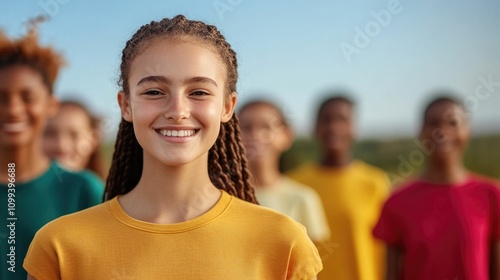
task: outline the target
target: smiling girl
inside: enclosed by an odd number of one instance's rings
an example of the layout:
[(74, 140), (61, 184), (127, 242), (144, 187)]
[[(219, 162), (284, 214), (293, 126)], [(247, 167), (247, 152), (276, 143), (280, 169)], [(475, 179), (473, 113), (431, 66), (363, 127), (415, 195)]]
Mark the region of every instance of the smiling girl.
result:
[(216, 28), (198, 21), (187, 20), (183, 15), (142, 26), (127, 43), (123, 51), (120, 77), (122, 90), (117, 94), (123, 117), (118, 134), (112, 165), (106, 187), (106, 202), (96, 207), (54, 221), (37, 233), (24, 264), (32, 279), (314, 279), (322, 267), (318, 253), (303, 227), (287, 217), (256, 205), (239, 134), (238, 122), (233, 113), (236, 101), (237, 62), (235, 53)]
[(102, 137), (100, 131), (100, 120), (96, 117), (80, 102), (71, 100), (65, 100), (60, 103), (59, 109), (56, 115), (49, 119), (45, 128), (43, 146), (45, 153), (51, 158), (57, 161), (70, 170), (81, 171), (86, 169), (93, 172), (103, 179), (105, 178), (104, 164), (99, 147)]
[[(0, 32), (0, 171), (0, 199), (5, 207), (0, 212), (0, 220), (15, 222), (15, 230), (10, 231), (6, 226), (2, 226), (0, 232), (0, 279), (26, 279), (27, 275), (21, 264), (35, 233), (48, 222), (64, 215), (75, 212), (100, 203), (103, 192), (103, 183), (96, 176), (88, 172), (72, 172), (64, 168), (46, 156), (42, 148), (43, 130), (48, 119), (57, 111), (58, 102), (53, 93), (53, 89), (63, 62), (62, 56), (52, 48), (40, 45), (36, 30), (32, 29), (27, 35), (19, 39), (12, 39)], [(10, 207), (12, 211), (7, 210), (7, 201), (11, 202)], [(8, 175), (7, 170), (13, 170)]]

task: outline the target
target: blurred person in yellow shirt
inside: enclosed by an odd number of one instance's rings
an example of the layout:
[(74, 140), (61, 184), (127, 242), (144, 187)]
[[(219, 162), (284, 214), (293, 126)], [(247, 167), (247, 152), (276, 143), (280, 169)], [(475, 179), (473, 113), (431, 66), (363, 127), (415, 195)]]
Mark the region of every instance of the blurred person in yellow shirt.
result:
[(385, 261), (385, 254), (383, 244), (374, 239), (371, 232), (376, 223), (382, 207), (390, 191), (389, 179), (383, 171), (351, 157), (351, 146), (355, 139), (354, 101), (343, 95), (335, 95), (324, 100), (319, 107), (316, 120), (315, 135), (322, 149), (322, 160), (317, 163), (307, 163), (291, 171), (288, 175), (292, 178), (315, 189), (321, 198), (331, 231), (331, 237), (329, 241), (318, 246), (323, 262), (324, 270), (318, 275), (318, 279), (339, 280), (378, 280), (382, 278)]

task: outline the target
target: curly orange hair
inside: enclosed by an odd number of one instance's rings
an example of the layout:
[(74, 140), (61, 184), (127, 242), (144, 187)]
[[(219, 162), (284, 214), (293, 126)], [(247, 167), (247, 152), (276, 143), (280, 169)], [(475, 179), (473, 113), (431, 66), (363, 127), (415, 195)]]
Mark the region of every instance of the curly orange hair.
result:
[(15, 65), (25, 65), (32, 68), (41, 74), (44, 82), (52, 94), (52, 92), (54, 83), (61, 67), (65, 65), (65, 61), (61, 54), (60, 54), (50, 47), (44, 47), (39, 45), (36, 28), (31, 27), (28, 34), (18, 39), (9, 39), (5, 33), (0, 29), (0, 68), (3, 68)]

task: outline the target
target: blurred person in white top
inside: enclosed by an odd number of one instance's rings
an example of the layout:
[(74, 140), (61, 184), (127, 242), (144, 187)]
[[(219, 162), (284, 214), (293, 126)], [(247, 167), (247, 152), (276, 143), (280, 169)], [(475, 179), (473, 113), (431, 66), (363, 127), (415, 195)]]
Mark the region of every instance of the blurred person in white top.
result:
[(245, 146), (256, 197), (261, 205), (267, 207), (289, 216), (298, 222), (304, 225), (311, 240), (317, 244), (329, 239), (330, 232), (321, 201), (316, 192), (309, 187), (293, 180), (280, 173), (279, 166), (280, 155), (291, 147), (294, 138), (293, 133), (283, 113), (274, 103), (264, 100), (254, 100), (243, 105), (238, 112), (241, 130), (242, 139)]

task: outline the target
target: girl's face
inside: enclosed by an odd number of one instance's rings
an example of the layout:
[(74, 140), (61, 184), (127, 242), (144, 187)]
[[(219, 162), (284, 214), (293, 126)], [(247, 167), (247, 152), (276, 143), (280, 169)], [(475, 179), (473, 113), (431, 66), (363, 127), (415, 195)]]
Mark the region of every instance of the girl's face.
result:
[(38, 72), (27, 66), (19, 65), (14, 65), (0, 69), (0, 147), (4, 147), (16, 149), (24, 147), (38, 141), (42, 135), (45, 124), (47, 118), (55, 114), (57, 107), (57, 102), (50, 93), (41, 76)]
[(466, 148), (468, 143), (470, 132), (469, 125), (464, 110), (454, 103), (448, 102), (440, 102), (433, 105), (426, 113), (421, 133), (421, 139), (430, 147), (429, 156), (432, 159), (441, 161), (443, 160), (454, 159), (459, 160)]
[(250, 162), (257, 162), (265, 158), (271, 157), (275, 158), (290, 147), (292, 140), (291, 131), (284, 125), (280, 115), (274, 108), (263, 104), (256, 104), (245, 109), (239, 114), (239, 118), (242, 135), (242, 139), (246, 149), (248, 158)]
[(153, 158), (165, 165), (178, 166), (189, 163), (199, 158), (207, 162), (209, 149), (213, 146), (219, 134), (221, 122), (228, 122), (232, 116), (237, 97), (234, 92), (228, 96), (225, 91), (226, 72), (224, 63), (220, 60), (218, 55), (197, 41), (186, 39), (161, 38), (150, 41), (148, 46), (132, 61), (129, 77), (130, 94), (119, 93), (118, 98), (122, 111), (122, 115), (125, 120), (132, 122), (137, 140), (144, 150), (144, 159)]
[(86, 112), (75, 106), (68, 105), (60, 108), (56, 116), (48, 121), (44, 136), (44, 150), (50, 157), (56, 160), (72, 170), (84, 170), (88, 163), (91, 155), (97, 148), (99, 140), (96, 131), (92, 128), (90, 119)]

